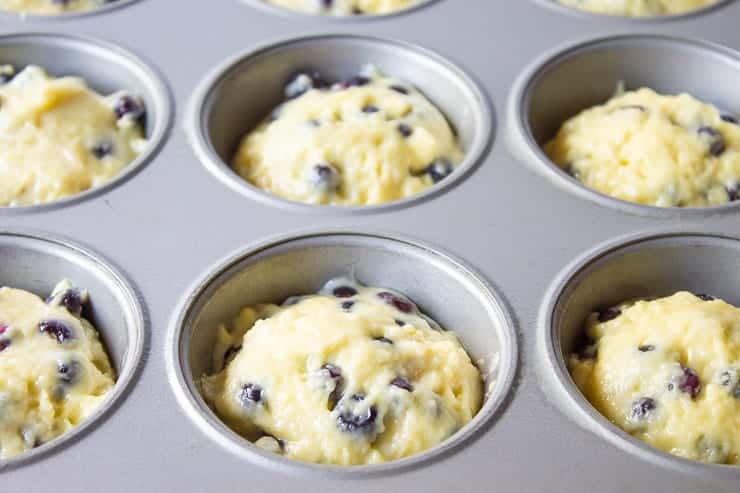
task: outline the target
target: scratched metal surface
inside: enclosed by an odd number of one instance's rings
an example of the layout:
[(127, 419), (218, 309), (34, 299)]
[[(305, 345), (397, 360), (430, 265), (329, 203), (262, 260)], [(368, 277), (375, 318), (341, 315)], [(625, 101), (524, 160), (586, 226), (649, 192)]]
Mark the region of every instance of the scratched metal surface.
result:
[[(1, 491), (267, 491), (284, 492), (461, 491), (738, 492), (738, 471), (722, 474), (688, 468), (659, 466), (583, 428), (553, 403), (557, 390), (537, 375), (544, 363), (536, 350), (538, 313), (549, 284), (568, 263), (602, 242), (642, 232), (674, 230), (740, 235), (740, 210), (711, 215), (636, 216), (583, 199), (542, 178), (511, 153), (504, 137), (512, 124), (505, 111), (515, 79), (538, 57), (561, 44), (596, 36), (643, 33), (702, 38), (740, 50), (740, 3), (732, 2), (704, 14), (668, 21), (631, 21), (576, 15), (546, 5), (546, 1), (441, 0), (407, 14), (377, 20), (339, 22), (319, 18), (278, 14), (235, 0), (190, 1), (142, 0), (102, 14), (54, 20), (0, 16), (0, 33), (43, 32), (78, 34), (101, 39), (130, 50), (162, 75), (171, 89), (175, 110), (174, 124), (159, 153), (139, 173), (110, 190), (62, 208), (0, 215), (1, 229), (31, 229), (69, 238), (96, 251), (120, 268), (138, 289), (150, 319), (145, 361), (126, 399), (91, 433), (39, 459), (0, 473)], [(175, 398), (166, 368), (167, 336), (173, 311), (194, 281), (230, 252), (308, 227), (398, 233), (441, 248), (469, 263), (496, 287), (513, 313), (520, 344), (519, 378), (509, 393), (511, 400), (490, 427), (443, 460), (405, 471), (363, 478), (314, 475), (303, 477), (253, 463), (227, 450), (196, 427)], [(396, 38), (439, 52), (474, 76), (488, 93), (496, 112), (496, 133), (491, 151), (471, 174), (434, 198), (399, 209), (351, 215), (291, 211), (248, 198), (227, 188), (200, 163), (183, 132), (184, 110), (193, 91), (205, 75), (229, 57), (273, 39), (323, 33), (351, 33)]]

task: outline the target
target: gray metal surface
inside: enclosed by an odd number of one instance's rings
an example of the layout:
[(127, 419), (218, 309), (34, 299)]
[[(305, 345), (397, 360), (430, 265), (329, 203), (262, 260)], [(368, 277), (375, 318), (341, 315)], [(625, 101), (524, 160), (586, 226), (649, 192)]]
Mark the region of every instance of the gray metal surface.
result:
[[(144, 364), (125, 399), (90, 432), (47, 455), (0, 474), (2, 492), (69, 491), (269, 491), (281, 492), (466, 491), (733, 492), (740, 490), (740, 472), (664, 463), (614, 444), (623, 439), (562, 401), (564, 389), (555, 372), (559, 371), (537, 347), (546, 331), (538, 325), (538, 313), (554, 280), (566, 266), (600, 243), (633, 234), (668, 230), (703, 232), (740, 236), (740, 210), (733, 206), (721, 214), (631, 215), (610, 206), (602, 206), (552, 185), (512, 155), (503, 137), (514, 123), (505, 113), (515, 80), (535, 61), (555, 47), (602, 35), (642, 33), (705, 39), (740, 50), (740, 3), (733, 2), (702, 15), (667, 21), (631, 21), (566, 13), (537, 1), (441, 0), (403, 15), (377, 20), (334, 21), (295, 15), (277, 15), (236, 0), (191, 1), (142, 0), (106, 13), (56, 20), (24, 20), (0, 15), (0, 33), (42, 31), (92, 36), (126, 48), (154, 68), (171, 85), (177, 120), (158, 155), (129, 180), (87, 199), (60, 208), (0, 215), (1, 228), (31, 228), (74, 239), (114, 262), (137, 287), (151, 318)], [(195, 424), (174, 393), (168, 377), (166, 355), (175, 350), (168, 342), (169, 322), (195, 282), (214, 269), (227, 254), (306, 228), (399, 234), (442, 249), (463, 260), (492, 283), (513, 315), (519, 341), (518, 377), (498, 415), (455, 450), (420, 466), (362, 478), (317, 474), (302, 478), (283, 468), (267, 467), (231, 450)], [(233, 56), (278, 38), (339, 32), (401, 39), (440, 53), (473, 77), (489, 95), (499, 118), (492, 148), (479, 167), (431, 199), (400, 208), (363, 215), (303, 214), (237, 194), (212, 175), (194, 153), (183, 130), (185, 106), (204, 77)], [(731, 255), (708, 245), (693, 249), (700, 262), (691, 264), (686, 256), (675, 256), (677, 270), (692, 264), (696, 276), (675, 278), (677, 282), (708, 283), (707, 291), (739, 303), (732, 280), (740, 279), (740, 268)], [(685, 80), (688, 90), (716, 85), (716, 94), (730, 94), (740, 83), (734, 71), (700, 73), (676, 70), (674, 84)], [(116, 62), (100, 60), (89, 72), (102, 75), (114, 72)], [(585, 91), (591, 81), (573, 78), (569, 92)], [(636, 59), (646, 74), (652, 67)], [(57, 280), (44, 278), (39, 289)]]

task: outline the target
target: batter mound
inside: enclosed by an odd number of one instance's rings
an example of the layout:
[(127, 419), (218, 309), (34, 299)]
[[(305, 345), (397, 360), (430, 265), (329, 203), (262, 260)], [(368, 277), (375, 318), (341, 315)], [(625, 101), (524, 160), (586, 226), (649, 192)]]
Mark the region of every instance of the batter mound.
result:
[(385, 77), (372, 67), (366, 67), (361, 74), (330, 86), (316, 74), (298, 74), (285, 88), (286, 102), (277, 108), (269, 119), (244, 138), (233, 161), (235, 171), (255, 186), (280, 197), (299, 202), (345, 206), (373, 205), (401, 199), (420, 193), (446, 178), (462, 160), (463, 155), (452, 129), (440, 111), (418, 91), (406, 83)]
[(714, 4), (719, 0), (558, 0), (561, 4), (582, 10), (600, 14), (637, 17), (652, 16), (662, 16), (683, 14), (710, 6)]
[(684, 458), (713, 463), (740, 465), (740, 309), (710, 296), (680, 292), (666, 298), (625, 304), (591, 315), (587, 322), (587, 335), (595, 342), (579, 355), (572, 355), (569, 365), (574, 381), (594, 407), (618, 426), (635, 437), (659, 449)]
[(433, 321), (422, 314), (409, 299), (396, 292), (362, 286), (349, 279), (339, 278), (329, 282), (319, 294), (288, 299), (282, 306), (262, 305), (243, 309), (230, 328), (219, 326), (213, 365), (220, 373), (202, 378), (202, 393), (218, 415), (233, 429), (262, 447), (290, 458), (306, 462), (340, 465), (376, 464), (399, 459), (423, 451), (445, 440), (472, 419), (480, 409), (482, 398), (482, 376), (454, 334), (444, 331)]
[(393, 13), (410, 7), (417, 4), (420, 0), (268, 0), (269, 3), (280, 7), (311, 14), (321, 14), (338, 16), (361, 15), (381, 15)]
[(107, 4), (115, 2), (117, 0), (0, 0), (0, 10), (12, 11), (15, 12), (47, 15), (58, 14), (68, 12), (93, 10)]
[(73, 287), (68, 281), (62, 281), (46, 302), (30, 292), (6, 287), (0, 288), (0, 460), (18, 455), (52, 440), (78, 425), (97, 410), (114, 384), (114, 372), (94, 327), (80, 315), (87, 300), (87, 292)]
[(147, 146), (143, 134), (144, 105), (137, 97), (120, 92), (105, 98), (91, 90), (82, 79), (75, 77), (50, 78), (43, 69), (30, 65), (16, 75), (12, 66), (1, 66), (0, 72), (0, 206), (25, 206), (42, 204), (80, 193), (108, 182), (138, 155)]
[(621, 200), (660, 207), (702, 207), (720, 205), (740, 198), (740, 127), (736, 118), (730, 115), (721, 114), (714, 106), (704, 103), (686, 94), (676, 96), (660, 95), (646, 87), (635, 91), (620, 93), (603, 105), (587, 109), (566, 122), (553, 140), (546, 144), (545, 150), (550, 159), (589, 188)]

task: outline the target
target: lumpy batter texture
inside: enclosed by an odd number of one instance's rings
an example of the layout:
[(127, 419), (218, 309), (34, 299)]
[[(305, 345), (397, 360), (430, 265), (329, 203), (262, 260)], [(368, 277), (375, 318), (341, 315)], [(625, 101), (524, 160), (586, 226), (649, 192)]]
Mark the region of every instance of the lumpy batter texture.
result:
[(240, 175), (259, 188), (286, 199), (313, 204), (325, 204), (345, 206), (374, 205), (405, 198), (422, 192), (450, 175), (463, 156), (451, 127), (437, 108), (413, 87), (399, 80), (387, 78), (371, 67), (366, 67), (361, 74), (339, 83), (328, 85), (316, 74), (298, 74), (285, 88), (286, 102), (276, 109), (270, 118), (244, 138), (234, 159), (233, 166)]
[(605, 416), (621, 428), (641, 440), (659, 449), (684, 458), (713, 463), (740, 465), (740, 309), (710, 296), (680, 292), (666, 298), (630, 303), (592, 314), (587, 323), (587, 334), (594, 342), (581, 354), (570, 357), (570, 368), (574, 381), (591, 403)]
[(137, 97), (120, 92), (107, 97), (102, 96), (91, 90), (81, 78), (67, 76), (58, 78), (49, 77), (44, 70), (36, 66), (28, 66), (16, 75), (12, 66), (2, 66), (0, 72), (0, 206), (25, 206), (42, 204), (80, 193), (109, 181), (141, 153), (146, 144), (143, 133), (144, 106)]
[(638, 17), (645, 16), (659, 16), (683, 14), (713, 5), (718, 0), (557, 0), (562, 4), (571, 7), (599, 14), (630, 16)]
[(282, 306), (262, 305), (243, 309), (232, 325), (219, 327), (213, 366), (221, 372), (202, 379), (203, 395), (217, 413), (231, 428), (265, 448), (300, 461), (340, 465), (376, 464), (403, 458), (434, 446), (449, 437), (474, 417), (482, 405), (482, 376), (456, 337), (419, 312), (413, 302), (396, 292), (362, 286), (348, 279), (334, 279), (317, 295), (289, 299)]
[(41, 14), (45, 15), (69, 12), (93, 10), (107, 4), (115, 2), (117, 0), (0, 0), (0, 10), (4, 10), (24, 13)]
[(417, 4), (419, 0), (267, 0), (271, 3), (277, 6), (297, 11), (313, 14), (324, 14), (340, 16), (357, 15), (380, 15), (393, 13), (410, 7)]
[(114, 372), (94, 327), (80, 315), (87, 300), (87, 293), (72, 286), (67, 280), (57, 285), (48, 301), (26, 291), (4, 287), (0, 288), (0, 459), (10, 458), (50, 441), (78, 425), (97, 410), (114, 384)]
[(553, 140), (546, 144), (545, 151), (552, 160), (589, 188), (621, 200), (660, 207), (702, 207), (720, 205), (740, 198), (740, 129), (737, 118), (727, 114), (686, 94), (676, 96), (659, 94), (646, 88), (619, 94), (605, 104), (588, 109), (567, 121)]

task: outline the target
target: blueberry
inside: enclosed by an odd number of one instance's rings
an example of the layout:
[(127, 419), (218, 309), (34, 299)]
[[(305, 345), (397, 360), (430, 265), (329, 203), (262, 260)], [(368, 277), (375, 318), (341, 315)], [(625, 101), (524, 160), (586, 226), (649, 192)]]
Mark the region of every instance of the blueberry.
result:
[(376, 113), (380, 111), (378, 107), (374, 105), (367, 105), (362, 108), (362, 112), (368, 114)]
[(699, 299), (703, 301), (714, 301), (716, 298), (713, 296), (705, 294), (695, 294), (695, 296)]
[(724, 114), (720, 116), (720, 120), (730, 123), (735, 124), (739, 124), (739, 122), (737, 118), (731, 115), (725, 114)]
[(340, 184), (340, 178), (339, 173), (335, 167), (328, 163), (318, 163), (311, 169), (310, 180), (315, 186), (323, 191), (328, 192), (337, 189)]
[(226, 364), (231, 361), (242, 348), (241, 344), (236, 346), (230, 346), (226, 351), (223, 358), (224, 364)]
[(402, 327), (406, 325), (407, 324), (403, 321), (399, 319), (395, 319), (394, 321), (397, 326)]
[[(375, 425), (377, 417), (377, 410), (373, 405), (360, 410), (348, 408), (345, 406), (354, 407), (351, 402), (345, 400), (341, 404), (342, 408), (336, 417), (338, 428), (342, 431), (348, 433), (354, 433), (371, 434), (375, 429)], [(355, 394), (350, 397), (349, 401), (362, 402), (365, 398), (360, 394)]]
[(355, 302), (353, 301), (344, 301), (346, 302), (342, 302), (341, 305), (340, 305), (343, 310), (348, 311), (355, 305)]
[(118, 100), (114, 106), (114, 112), (118, 120), (127, 117), (133, 120), (139, 120), (143, 118), (145, 114), (144, 104), (136, 97), (129, 95), (124, 95)]
[(432, 180), (434, 184), (438, 183), (450, 175), (455, 170), (453, 165), (448, 159), (441, 157), (436, 159), (426, 167), (424, 171)]
[(643, 345), (638, 348), (639, 351), (644, 353), (647, 352), (651, 352), (655, 350), (655, 346), (653, 345)]
[(728, 196), (728, 201), (732, 202), (740, 200), (740, 184), (736, 183), (734, 184), (726, 187), (726, 191)]
[(413, 392), (413, 386), (405, 379), (401, 377), (395, 377), (390, 383), (391, 386), (394, 386), (407, 391), (409, 392)]
[(342, 298), (349, 298), (354, 296), (358, 294), (358, 291), (354, 288), (350, 286), (339, 286), (332, 291), (332, 293), (335, 297)]
[(381, 343), (393, 345), (394, 343), (393, 341), (385, 337), (381, 336), (379, 337), (374, 337), (373, 340), (377, 342), (381, 342)]
[(333, 410), (341, 398), (344, 388), (344, 380), (341, 369), (334, 365), (326, 364), (322, 367), (322, 371), (326, 377), (334, 381), (334, 388), (329, 397), (328, 406), (329, 410)]
[(404, 123), (400, 123), (397, 128), (400, 134), (405, 138), (407, 138), (411, 136), (413, 132), (413, 129), (408, 125)]
[(381, 292), (377, 294), (379, 298), (388, 304), (393, 306), (400, 311), (404, 313), (410, 313), (414, 311), (415, 307), (413, 303), (408, 300), (404, 299), (393, 293), (389, 292)]
[(621, 315), (621, 310), (615, 307), (614, 307), (603, 310), (598, 313), (598, 322), (604, 323), (615, 319)]
[(711, 156), (717, 157), (724, 153), (726, 149), (725, 141), (721, 133), (712, 127), (706, 126), (702, 126), (697, 131), (700, 136), (705, 136), (709, 142), (709, 152)]
[(113, 153), (114, 147), (112, 142), (108, 140), (104, 140), (99, 142), (92, 147), (90, 151), (96, 159), (100, 160)]
[(647, 397), (643, 397), (634, 402), (632, 405), (630, 413), (630, 418), (635, 421), (642, 421), (648, 418), (652, 411), (656, 409), (657, 405), (655, 400), (651, 398)]
[(238, 397), (240, 404), (246, 409), (262, 402), (264, 398), (264, 392), (260, 385), (249, 383), (242, 386), (241, 390)]
[(388, 87), (390, 88), (390, 89), (404, 95), (408, 95), (409, 93), (408, 89), (402, 86), (395, 84)]
[(38, 327), (40, 332), (48, 334), (50, 336), (55, 338), (60, 345), (73, 337), (73, 332), (71, 327), (66, 322), (59, 320), (44, 320), (39, 323)]
[(80, 366), (79, 362), (73, 360), (66, 363), (60, 363), (58, 366), (58, 373), (59, 379), (63, 384), (70, 385), (75, 384), (79, 380), (80, 370)]
[(368, 77), (361, 75), (356, 75), (344, 81), (340, 84), (342, 88), (357, 87), (364, 86), (370, 83), (370, 79)]
[(50, 304), (56, 301), (59, 305), (65, 307), (72, 315), (80, 316), (83, 310), (83, 305), (82, 296), (79, 290), (74, 288), (70, 288), (63, 293), (59, 298), (57, 294), (52, 296), (46, 300), (48, 304)]
[(720, 375), (719, 382), (721, 386), (728, 387), (731, 395), (736, 399), (740, 399), (740, 372), (735, 369), (730, 369), (723, 371)]
[(6, 349), (11, 345), (11, 341), (8, 339), (0, 339), (0, 352), (2, 352)]
[(677, 387), (679, 391), (689, 394), (693, 400), (701, 391), (701, 381), (695, 371), (690, 368), (682, 367), (682, 373), (671, 382), (668, 385), (668, 390), (672, 390)]

